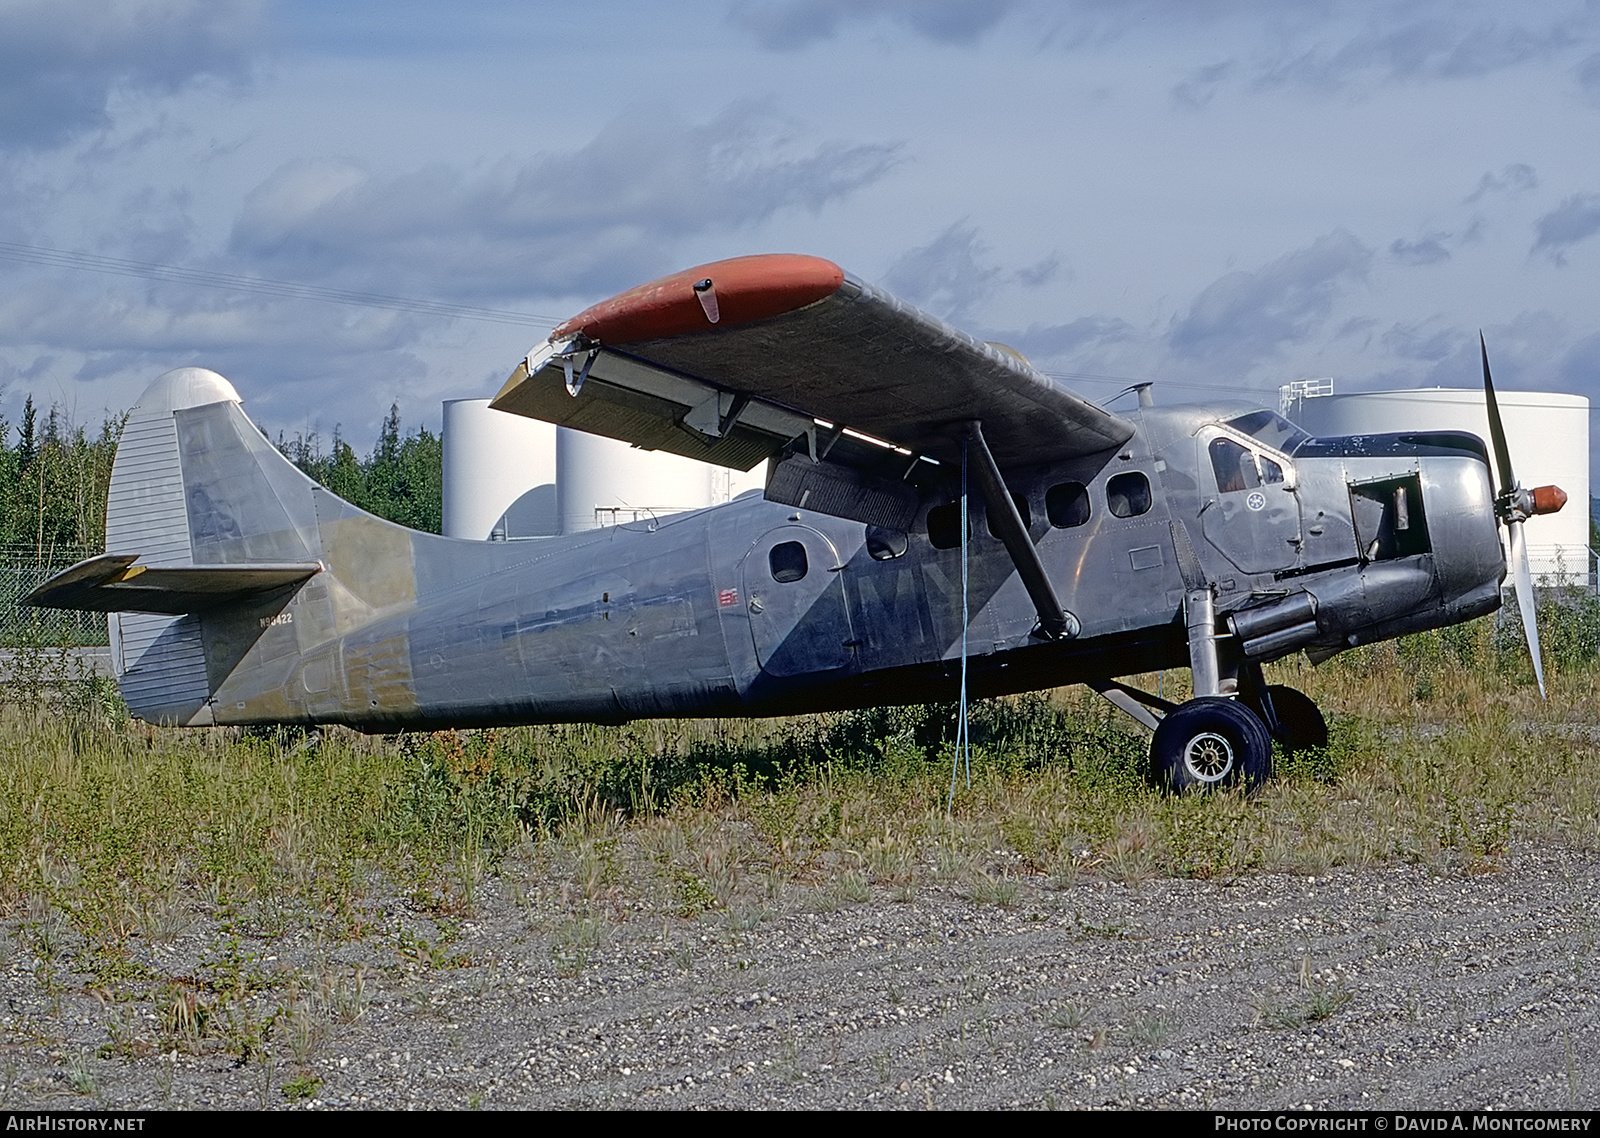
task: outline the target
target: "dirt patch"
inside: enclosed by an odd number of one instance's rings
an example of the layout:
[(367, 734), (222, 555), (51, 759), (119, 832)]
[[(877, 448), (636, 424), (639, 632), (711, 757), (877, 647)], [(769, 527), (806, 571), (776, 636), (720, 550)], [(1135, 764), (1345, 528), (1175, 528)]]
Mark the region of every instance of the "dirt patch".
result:
[(332, 941), (271, 927), (270, 914), (245, 906), (224, 930), (175, 901), (166, 939), (142, 944), (125, 982), (86, 981), (47, 911), (9, 922), (0, 1085), (6, 1107), (887, 1107), (1496, 1108), (1593, 1109), (1600, 1100), (1600, 961), (1596, 957), (1600, 865), (1560, 847), (1518, 847), (1488, 873), (1439, 875), (1410, 866), (1335, 871), (1322, 877), (1252, 874), (1230, 883), (1169, 879), (1129, 886), (1101, 879), (1012, 878), (994, 888), (777, 885), (763, 904), (684, 917), (616, 897), (576, 916), (534, 851), (514, 855), (481, 887), (469, 918), (414, 911), (402, 897), (369, 900), (360, 935)]

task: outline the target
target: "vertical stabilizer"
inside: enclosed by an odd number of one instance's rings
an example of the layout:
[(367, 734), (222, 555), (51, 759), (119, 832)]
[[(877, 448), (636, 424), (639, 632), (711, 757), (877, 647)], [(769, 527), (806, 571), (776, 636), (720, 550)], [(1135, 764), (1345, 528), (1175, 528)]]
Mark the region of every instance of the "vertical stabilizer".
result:
[[(128, 417), (114, 460), (107, 507), (107, 553), (137, 555), (142, 564), (155, 568), (193, 565), (176, 411), (223, 402), (240, 403), (239, 395), (225, 378), (210, 370), (190, 367), (167, 372), (150, 385)], [(147, 613), (112, 613), (108, 620), (113, 665), (123, 697), (133, 714), (148, 721), (200, 725), (210, 722), (209, 687), (200, 618), (193, 614), (170, 616)]]

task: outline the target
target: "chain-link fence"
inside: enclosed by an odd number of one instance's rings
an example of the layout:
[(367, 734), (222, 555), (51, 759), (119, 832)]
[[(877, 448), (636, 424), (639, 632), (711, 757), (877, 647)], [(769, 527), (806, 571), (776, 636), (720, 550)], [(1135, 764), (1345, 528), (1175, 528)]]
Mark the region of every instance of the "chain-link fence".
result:
[(32, 545), (0, 545), (0, 648), (101, 646), (109, 644), (105, 614), (38, 608), (20, 605), (20, 600), (55, 574), (100, 551), (82, 548), (35, 549)]

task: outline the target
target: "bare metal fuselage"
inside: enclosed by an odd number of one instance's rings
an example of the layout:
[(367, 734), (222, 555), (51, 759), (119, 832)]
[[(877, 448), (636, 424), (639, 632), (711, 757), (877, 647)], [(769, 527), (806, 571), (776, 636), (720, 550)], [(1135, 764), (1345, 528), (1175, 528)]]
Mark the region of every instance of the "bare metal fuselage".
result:
[[(193, 563), (318, 562), (324, 569), (302, 584), (177, 619), (147, 617), (147, 641), (183, 627), (204, 653), (205, 683), (177, 694), (140, 688), (137, 660), (126, 650), (144, 628), (119, 618), (124, 690), (136, 715), (188, 723), (343, 723), (374, 730), (678, 716), (763, 715), (953, 697), (962, 643), (962, 562), (955, 472), (906, 533), (868, 536), (867, 526), (749, 496), (708, 510), (566, 537), (507, 543), (462, 542), (416, 533), (364, 515), (302, 478), (261, 439), (234, 401), (175, 410)], [(1136, 435), (1120, 448), (1068, 463), (1005, 472), (1041, 561), (1077, 634), (1048, 642), (1032, 635), (1040, 618), (1004, 547), (991, 533), (978, 495), (971, 495), (967, 639), (973, 692), (988, 696), (1189, 664), (1179, 543), (1187, 537), (1216, 596), (1218, 618), (1242, 618), (1224, 653), (1258, 662), (1305, 648), (1325, 651), (1464, 620), (1497, 608), (1504, 567), (1483, 445), (1466, 434), (1313, 440), (1290, 455), (1223, 422), (1238, 410), (1141, 408)], [(1232, 445), (1278, 475), (1253, 485), (1231, 485), (1219, 476), (1216, 457)]]

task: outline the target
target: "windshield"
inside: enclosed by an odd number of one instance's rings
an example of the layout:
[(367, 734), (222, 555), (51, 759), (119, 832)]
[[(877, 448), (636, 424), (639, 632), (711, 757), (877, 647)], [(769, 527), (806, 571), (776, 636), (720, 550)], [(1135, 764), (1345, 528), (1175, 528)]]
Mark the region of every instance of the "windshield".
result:
[(1259, 410), (1227, 421), (1226, 425), (1250, 436), (1270, 447), (1286, 454), (1293, 454), (1296, 449), (1311, 438), (1309, 434), (1282, 416), (1270, 410)]

